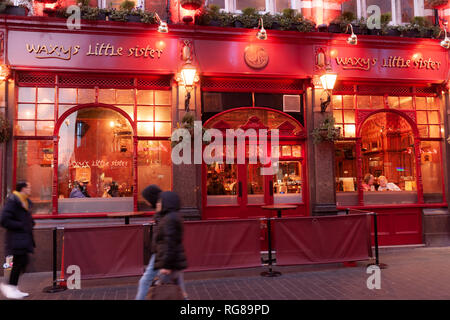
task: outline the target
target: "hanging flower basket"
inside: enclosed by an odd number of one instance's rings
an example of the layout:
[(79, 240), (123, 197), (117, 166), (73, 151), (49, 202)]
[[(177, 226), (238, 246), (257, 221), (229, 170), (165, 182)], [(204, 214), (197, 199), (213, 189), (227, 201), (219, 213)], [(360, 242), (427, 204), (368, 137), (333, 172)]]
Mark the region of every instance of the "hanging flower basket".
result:
[(203, 4), (203, 0), (181, 0), (180, 3), (182, 8), (188, 10), (196, 10), (200, 8)]
[(447, 6), (449, 2), (449, 0), (425, 0), (425, 4), (432, 7), (436, 9), (441, 9)]

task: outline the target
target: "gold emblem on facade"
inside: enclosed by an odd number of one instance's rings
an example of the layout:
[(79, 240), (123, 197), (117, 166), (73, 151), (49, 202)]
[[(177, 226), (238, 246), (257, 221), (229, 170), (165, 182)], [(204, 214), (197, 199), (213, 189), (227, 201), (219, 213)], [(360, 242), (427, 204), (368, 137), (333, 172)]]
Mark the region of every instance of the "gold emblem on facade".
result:
[(263, 47), (255, 45), (250, 45), (245, 48), (244, 55), (244, 59), (247, 65), (252, 68), (256, 69), (260, 69), (264, 68), (268, 64), (269, 58), (269, 57), (266, 51)]

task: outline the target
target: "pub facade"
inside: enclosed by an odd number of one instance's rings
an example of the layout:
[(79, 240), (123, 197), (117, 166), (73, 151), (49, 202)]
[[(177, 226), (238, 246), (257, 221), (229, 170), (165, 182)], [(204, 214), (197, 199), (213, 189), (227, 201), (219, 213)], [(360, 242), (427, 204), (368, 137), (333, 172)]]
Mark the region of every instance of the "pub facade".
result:
[[(2, 200), (11, 192), (16, 182), (24, 180), (31, 182), (35, 219), (102, 218), (112, 212), (139, 212), (151, 216), (153, 212), (142, 199), (141, 192), (148, 184), (157, 184), (164, 190), (173, 190), (180, 194), (185, 217), (189, 219), (236, 219), (265, 217), (267, 213), (260, 206), (270, 204), (295, 204), (297, 208), (283, 212), (283, 217), (342, 214), (349, 210), (376, 211), (379, 215), (380, 245), (403, 245), (427, 243), (427, 234), (439, 234), (439, 222), (448, 219), (448, 175), (447, 171), (448, 133), (448, 50), (440, 46), (440, 40), (417, 38), (359, 35), (357, 45), (348, 44), (348, 35), (323, 32), (269, 31), (267, 40), (256, 37), (257, 30), (174, 24), (168, 33), (157, 32), (157, 26), (135, 23), (82, 21), (81, 29), (69, 30), (65, 20), (42, 17), (21, 17), (4, 15), (0, 19), (0, 33), (3, 39), (2, 64), (10, 68), (9, 77), (1, 83), (4, 113), (12, 125), (12, 137), (2, 148)], [(172, 150), (171, 135), (181, 124), (187, 112), (202, 121), (204, 129), (215, 129), (225, 133), (227, 129), (278, 129), (279, 136), (278, 155), (278, 170), (272, 175), (261, 175), (259, 170), (268, 164), (250, 162), (230, 164), (219, 160), (211, 164), (174, 164), (171, 157)], [(333, 141), (314, 142), (313, 133), (332, 115), (334, 119), (334, 127), (341, 135)], [(324, 88), (319, 77), (328, 71), (338, 75), (333, 89)], [(189, 85), (181, 73), (186, 66), (195, 68), (197, 81)], [(81, 185), (84, 189), (84, 197), (74, 197), (72, 191)]]

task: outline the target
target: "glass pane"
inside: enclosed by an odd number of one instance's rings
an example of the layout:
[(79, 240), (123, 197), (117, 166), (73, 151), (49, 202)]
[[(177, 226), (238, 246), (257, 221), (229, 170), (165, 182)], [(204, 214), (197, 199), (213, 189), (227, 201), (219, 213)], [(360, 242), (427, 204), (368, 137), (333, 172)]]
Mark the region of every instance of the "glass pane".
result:
[(384, 107), (384, 96), (371, 96), (372, 104), (372, 108), (375, 109), (383, 109)]
[(418, 111), (416, 112), (417, 116), (417, 123), (420, 124), (426, 124), (427, 122), (427, 112), (425, 111)]
[(153, 99), (153, 91), (151, 90), (138, 90), (137, 93), (137, 103), (139, 104), (152, 105), (154, 104)]
[(387, 13), (391, 13), (392, 11), (391, 5), (391, 1), (383, 0), (366, 0), (366, 4), (367, 8), (371, 5), (376, 5), (380, 8), (381, 12), (381, 14)]
[(429, 132), (430, 138), (439, 138), (440, 136), (440, 126), (438, 125), (430, 125), (429, 128)]
[(61, 126), (59, 134), (58, 175), (58, 204), (59, 212), (110, 212), (133, 211), (133, 200), (132, 196), (133, 180), (132, 160), (133, 156), (132, 129), (127, 120), (118, 113), (112, 110), (97, 107), (80, 110), (71, 114), (68, 118), (70, 124)]
[(116, 103), (115, 94), (116, 89), (99, 89), (98, 101), (99, 103), (110, 104), (114, 104)]
[(51, 201), (52, 197), (53, 167), (52, 169), (53, 153), (53, 141), (49, 140), (17, 140), (17, 181), (26, 181), (30, 183), (31, 187), (31, 192), (30, 199), (33, 203), (32, 212), (34, 214), (47, 214), (51, 213), (52, 205)]
[(237, 193), (238, 189), (237, 176), (237, 166), (234, 164), (222, 164), (214, 163), (207, 166), (207, 205), (233, 205), (237, 204)]
[(55, 89), (53, 88), (38, 88), (38, 102), (41, 103), (53, 103), (55, 99)]
[(355, 112), (353, 111), (344, 111), (344, 123), (355, 123)]
[(275, 8), (276, 12), (281, 12), (284, 10), (282, 9), (290, 8), (291, 6), (291, 1), (289, 0), (275, 0)]
[(18, 114), (17, 118), (20, 119), (34, 119), (35, 117), (35, 105), (33, 104), (19, 104), (18, 107)]
[(428, 114), (428, 123), (431, 124), (438, 124), (440, 123), (439, 118), (439, 112), (437, 111), (429, 111)]
[(37, 135), (42, 136), (49, 136), (54, 134), (54, 122), (52, 121), (37, 121), (36, 123)]
[(123, 1), (117, 0), (105, 0), (106, 9), (107, 8), (111, 8), (111, 9), (113, 8), (118, 10), (119, 8), (120, 10), (120, 6), (122, 2)]
[(73, 105), (59, 105), (58, 116), (59, 117), (63, 114), (68, 110), (72, 108), (73, 107), (75, 106)]
[(397, 109), (399, 106), (399, 97), (395, 97), (389, 96), (388, 99), (388, 104), (390, 108), (392, 108)]
[(273, 176), (274, 199), (274, 203), (278, 204), (281, 203), (302, 203), (302, 180), (301, 161), (279, 161), (278, 173)]
[(158, 121), (171, 121), (171, 108), (169, 107), (155, 107), (155, 120)]
[(357, 96), (358, 109), (369, 109), (371, 108), (370, 101), (370, 96)]
[(416, 103), (416, 109), (420, 109), (424, 110), (428, 108), (427, 107), (426, 98), (424, 97), (417, 97), (416, 95), (415, 99)]
[(40, 104), (38, 105), (37, 114), (37, 119), (44, 120), (53, 120), (54, 118), (54, 105), (52, 104)]
[(287, 145), (288, 146), (284, 145), (281, 148), (281, 156), (284, 157), (291, 157), (292, 153), (291, 152), (291, 146)]
[(153, 116), (153, 112), (154, 108), (153, 107), (143, 106), (138, 106), (137, 109), (137, 120), (140, 121), (152, 121), (154, 120)]
[(35, 121), (17, 121), (16, 130), (16, 134), (18, 135), (29, 136), (27, 135), (34, 136), (35, 134)]
[(343, 123), (343, 120), (342, 111), (340, 110), (336, 111), (333, 111), (333, 115), (336, 123)]
[(130, 90), (116, 90), (116, 95), (117, 103), (120, 104), (133, 104), (134, 106), (134, 90), (132, 89), (128, 89)]
[(78, 89), (78, 103), (82, 104), (87, 103), (95, 103), (95, 89)]
[(412, 98), (413, 97), (400, 97), (400, 103), (399, 108), (402, 109), (406, 109), (410, 110), (413, 109)]
[(264, 204), (264, 176), (260, 174), (261, 164), (248, 164), (247, 169), (247, 186), (248, 204)]
[(59, 91), (59, 103), (76, 103), (77, 89), (73, 88), (60, 88)]
[(362, 154), (362, 170), (364, 177), (363, 189), (367, 191), (364, 194), (364, 204), (389, 203), (415, 203), (417, 199), (416, 173), (415, 169), (414, 135), (408, 122), (399, 115), (390, 113), (378, 113), (368, 118), (364, 123), (361, 130)]
[(168, 137), (171, 136), (171, 123), (165, 122), (155, 122), (155, 136), (161, 137), (166, 136)]
[(425, 202), (431, 203), (435, 202), (442, 202), (443, 200), (442, 180), (441, 157), (440, 146), (440, 142), (434, 141), (421, 141), (421, 164), (422, 178), (424, 197)]
[(347, 137), (355, 137), (356, 126), (354, 125), (344, 125), (344, 136)]
[(154, 136), (154, 123), (152, 122), (138, 122), (137, 125), (137, 132), (139, 136)]
[(154, 90), (155, 98), (155, 104), (158, 105), (171, 105), (171, 100), (170, 102), (171, 95), (171, 91), (165, 90), (156, 90), (155, 92)]
[(141, 193), (144, 188), (151, 184), (156, 184), (163, 190), (172, 190), (172, 177), (170, 141), (138, 141), (138, 210), (153, 210), (144, 200)]
[(292, 147), (292, 156), (295, 157), (300, 157), (302, 156), (301, 151), (301, 146), (299, 145), (295, 145), (293, 146)]
[(333, 95), (332, 98), (332, 105), (334, 109), (341, 109), (342, 107), (342, 96), (340, 95)]
[(342, 12), (352, 12), (356, 17), (357, 15), (357, 0), (350, 0), (343, 3), (342, 4)]
[(210, 4), (212, 4), (216, 5), (223, 9), (225, 8), (225, 0), (209, 0), (208, 2), (208, 6)]
[(265, 0), (236, 0), (236, 8), (237, 10), (241, 10), (248, 7), (256, 8), (258, 12), (259, 11), (265, 11)]
[(411, 21), (414, 17), (414, 0), (403, 0), (400, 2), (401, 8), (401, 12), (402, 22), (405, 23), (411, 22)]
[(18, 101), (21, 102), (35, 102), (36, 100), (36, 88), (32, 87), (19, 87), (18, 90)]
[(428, 109), (439, 110), (439, 101), (434, 97), (427, 97), (427, 103)]
[(354, 109), (354, 96), (352, 95), (346, 95), (344, 96), (343, 97), (343, 107), (346, 109)]
[(132, 120), (134, 120), (134, 106), (119, 106), (117, 107), (123, 110), (129, 115)]
[(426, 125), (418, 125), (419, 135), (422, 137), (428, 137), (428, 126)]
[(335, 145), (335, 157), (336, 191), (337, 205), (355, 205), (358, 203), (357, 186), (356, 156), (356, 149), (355, 142), (337, 142)]

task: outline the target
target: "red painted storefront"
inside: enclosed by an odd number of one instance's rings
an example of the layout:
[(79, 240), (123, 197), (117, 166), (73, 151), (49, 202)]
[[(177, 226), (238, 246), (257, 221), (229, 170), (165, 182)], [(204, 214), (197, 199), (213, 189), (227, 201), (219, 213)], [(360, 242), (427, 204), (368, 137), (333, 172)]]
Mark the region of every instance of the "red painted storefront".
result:
[[(333, 70), (338, 73), (338, 82), (333, 92), (334, 100), (327, 111), (343, 113), (339, 124), (348, 133), (343, 140), (354, 146), (354, 190), (349, 192), (351, 200), (347, 203), (336, 202), (338, 211), (348, 208), (379, 212), (380, 245), (422, 243), (422, 208), (447, 208), (445, 181), (441, 179), (442, 195), (437, 202), (427, 203), (424, 198), (421, 151), (423, 141), (439, 143), (441, 170), (443, 175), (444, 141), (443, 112), (446, 108), (442, 93), (446, 88), (441, 85), (448, 79), (448, 52), (439, 46), (438, 40), (368, 36), (359, 36), (358, 46), (347, 45), (345, 35), (272, 31), (266, 41), (256, 39), (254, 30), (209, 27), (171, 26), (169, 34), (160, 34), (150, 27), (132, 23), (102, 22), (83, 24), (81, 30), (67, 31), (64, 20), (39, 18), (17, 18), (3, 17), (0, 26), (5, 42), (4, 63), (12, 67), (14, 78), (7, 84), (11, 93), (9, 100), (10, 118), (16, 125), (34, 122), (33, 132), (16, 128), (14, 138), (6, 151), (10, 156), (3, 172), (9, 188), (19, 179), (18, 167), (20, 151), (26, 141), (39, 141), (51, 155), (47, 157), (51, 191), (40, 195), (47, 212), (36, 214), (36, 218), (56, 218), (105, 216), (108, 211), (98, 212), (95, 204), (83, 211), (61, 212), (64, 206), (69, 208), (67, 196), (61, 197), (67, 182), (58, 179), (60, 172), (61, 127), (65, 126), (71, 114), (84, 112), (85, 122), (98, 120), (97, 116), (88, 115), (88, 110), (107, 110), (129, 127), (125, 151), (115, 161), (125, 161), (129, 177), (122, 182), (127, 188), (123, 210), (152, 212), (139, 204), (139, 192), (144, 184), (154, 183), (158, 173), (145, 172), (146, 164), (165, 172), (161, 180), (167, 189), (182, 190), (186, 183), (171, 163), (158, 167), (163, 162), (167, 162), (167, 153), (152, 154), (155, 148), (164, 149), (171, 132), (183, 116), (185, 89), (175, 80), (183, 65), (182, 52), (187, 39), (200, 77), (191, 100), (191, 109), (204, 120), (204, 126), (223, 130), (229, 128), (280, 128), (280, 145), (287, 153), (280, 158), (299, 180), (292, 188), (297, 188), (295, 201), (283, 200), (278, 201), (299, 205), (296, 210), (286, 211), (287, 216), (314, 215), (320, 189), (316, 166), (322, 165), (311, 160), (316, 146), (311, 143), (310, 131), (318, 124), (314, 115), (320, 114), (320, 89), (317, 85), (317, 76), (320, 72), (316, 64), (317, 52), (325, 52)], [(414, 143), (414, 176), (408, 181), (413, 199), (408, 203), (367, 203), (362, 186), (365, 154), (362, 128), (368, 119), (381, 113), (396, 115), (410, 125)], [(197, 173), (201, 177), (190, 182), (197, 191), (186, 190), (183, 200), (198, 211), (202, 219), (263, 217), (267, 214), (260, 208), (262, 204), (273, 204), (288, 193), (280, 181), (274, 195), (274, 177), (268, 175), (259, 180), (246, 162), (233, 169), (230, 203), (208, 202), (209, 173), (224, 170), (220, 168), (209, 171), (204, 163)], [(239, 93), (253, 96), (253, 102), (231, 107), (223, 106), (206, 116), (206, 98), (218, 93), (223, 97)], [(270, 99), (266, 96), (299, 96), (300, 108), (298, 115), (255, 103), (259, 99)], [(422, 111), (417, 107), (423, 99), (431, 99), (440, 106), (440, 123), (417, 123)], [(269, 60), (263, 68), (250, 67), (243, 55), (249, 46), (263, 48), (262, 58)], [(91, 177), (89, 191), (100, 195), (103, 185), (94, 187), (93, 179), (100, 179), (92, 168), (88, 173), (67, 166), (72, 178)], [(409, 97), (412, 108), (392, 108), (391, 97)], [(36, 89), (36, 100), (20, 100), (22, 87)], [(34, 104), (34, 118), (19, 118), (19, 109)], [(418, 129), (427, 126), (429, 133), (438, 124), (441, 134), (424, 137)], [(39, 118), (41, 105), (54, 105), (49, 118)], [(54, 94), (54, 100), (45, 102), (39, 100), (42, 92)], [(255, 117), (245, 117), (239, 120), (238, 112), (254, 113)], [(250, 181), (257, 181), (260, 189), (251, 191)], [(53, 126), (53, 130), (40, 129), (40, 124)], [(75, 92), (73, 101), (62, 94)], [(374, 97), (384, 97), (376, 108)], [(116, 179), (111, 171), (101, 171)], [(371, 103), (359, 106), (365, 98)], [(336, 108), (337, 101), (342, 101), (342, 108)], [(148, 162), (146, 156), (155, 158)], [(272, 126), (268, 119), (275, 119)], [(151, 109), (153, 114), (145, 115)]]

